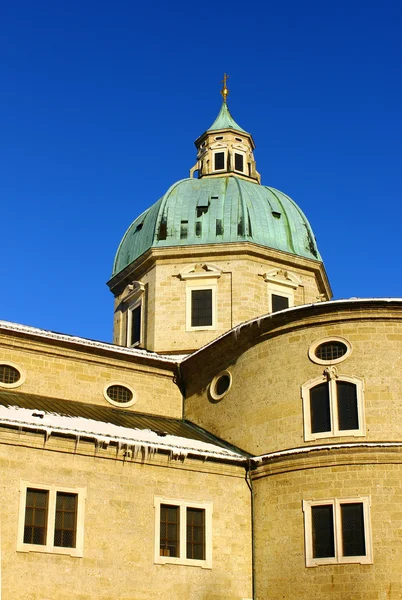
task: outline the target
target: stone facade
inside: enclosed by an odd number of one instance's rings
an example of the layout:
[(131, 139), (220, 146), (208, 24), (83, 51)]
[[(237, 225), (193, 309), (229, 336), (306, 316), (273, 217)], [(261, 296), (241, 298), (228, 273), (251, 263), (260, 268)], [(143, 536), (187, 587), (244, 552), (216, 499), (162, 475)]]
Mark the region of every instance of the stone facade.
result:
[[(225, 244), (207, 247), (166, 248), (163, 252), (154, 249), (145, 261), (140, 261), (121, 279), (110, 287), (115, 294), (114, 343), (127, 345), (127, 318), (132, 296), (131, 282), (141, 282), (144, 287), (143, 334), (142, 345), (153, 351), (164, 353), (179, 353), (190, 352), (208, 343), (239, 324), (270, 311), (269, 292), (272, 283), (292, 295), (292, 305), (302, 305), (330, 299), (331, 292), (322, 263), (298, 257), (292, 257), (281, 252), (263, 248), (252, 244)], [(210, 264), (221, 272), (214, 282), (216, 286), (216, 326), (212, 329), (192, 331), (186, 326), (186, 288), (190, 285), (210, 286), (212, 282), (201, 279), (186, 280), (181, 275), (185, 270)], [(289, 279), (289, 274), (294, 276), (296, 283)]]
[[(130, 226), (119, 248), (109, 285), (114, 295), (114, 345), (0, 322), (0, 467), (2, 475), (0, 600), (323, 600), (395, 600), (402, 597), (402, 496), (401, 492), (402, 438), (402, 300), (385, 299), (330, 301), (331, 290), (309, 223), (295, 203), (277, 189), (262, 188), (254, 160), (252, 137), (237, 125), (228, 111), (225, 76), (222, 109), (212, 127), (196, 141), (198, 179), (181, 181)], [(207, 289), (206, 299), (194, 301)]]

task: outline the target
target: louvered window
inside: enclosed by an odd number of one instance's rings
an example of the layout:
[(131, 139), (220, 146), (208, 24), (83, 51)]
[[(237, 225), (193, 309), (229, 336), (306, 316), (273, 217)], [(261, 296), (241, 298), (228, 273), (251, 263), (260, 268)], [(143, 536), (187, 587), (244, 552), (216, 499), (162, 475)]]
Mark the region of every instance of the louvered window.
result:
[(366, 563), (372, 561), (371, 552), (371, 536), (369, 510), (369, 497), (361, 497), (356, 499), (335, 499), (319, 501), (303, 501), (303, 508), (305, 515), (306, 561), (307, 566), (316, 566), (321, 564), (355, 562)]

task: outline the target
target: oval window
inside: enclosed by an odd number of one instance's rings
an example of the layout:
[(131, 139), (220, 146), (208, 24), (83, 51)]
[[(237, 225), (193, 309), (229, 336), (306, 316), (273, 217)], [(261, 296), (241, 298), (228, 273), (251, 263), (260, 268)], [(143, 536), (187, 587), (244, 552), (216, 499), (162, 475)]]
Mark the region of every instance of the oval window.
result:
[(223, 398), (229, 391), (231, 387), (232, 381), (232, 374), (228, 371), (223, 371), (216, 375), (213, 379), (210, 386), (210, 393), (211, 397), (215, 400), (219, 400)]
[(116, 406), (130, 406), (135, 403), (135, 398), (133, 390), (126, 385), (117, 382), (113, 382), (105, 387), (104, 394), (105, 398), (112, 404)]
[(313, 343), (309, 350), (309, 356), (312, 361), (321, 364), (333, 364), (338, 363), (346, 359), (351, 352), (352, 349), (350, 343), (344, 338), (335, 337), (333, 338), (327, 338)]
[(8, 388), (16, 387), (20, 386), (24, 382), (25, 378), (23, 374), (19, 368), (15, 365), (11, 363), (0, 363), (0, 386)]

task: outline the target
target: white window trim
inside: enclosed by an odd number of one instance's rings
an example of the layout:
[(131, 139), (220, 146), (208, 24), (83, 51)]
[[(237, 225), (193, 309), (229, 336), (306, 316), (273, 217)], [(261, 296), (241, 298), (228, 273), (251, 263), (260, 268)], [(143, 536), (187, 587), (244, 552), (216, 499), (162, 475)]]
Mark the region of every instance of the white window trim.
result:
[[(144, 309), (143, 296), (133, 303), (128, 306), (127, 311), (127, 346), (133, 348), (143, 346), (144, 328)], [(134, 310), (139, 307), (141, 307), (140, 333), (140, 340), (133, 344), (129, 344), (129, 340), (131, 339), (133, 314)]]
[[(144, 318), (144, 308), (145, 304), (144, 300), (145, 296), (145, 284), (139, 281), (133, 281), (127, 288), (128, 292), (124, 299), (124, 302), (127, 307), (125, 311), (126, 315), (125, 322), (125, 333), (124, 342), (127, 347), (138, 347), (144, 345), (144, 327), (145, 323)], [(132, 312), (139, 306), (141, 306), (140, 340), (140, 341), (132, 345), (128, 343), (131, 337), (132, 319)]]
[[(103, 391), (104, 398), (112, 405), (121, 408), (125, 408), (129, 407), (133, 405), (137, 402), (137, 396), (133, 388), (129, 384), (118, 381), (110, 381), (104, 386)], [(114, 401), (108, 394), (108, 389), (114, 385), (121, 386), (126, 388), (130, 390), (133, 396), (131, 400), (125, 403)]]
[(273, 310), (272, 295), (276, 295), (284, 297), (288, 299), (289, 308), (294, 306), (294, 290), (285, 284), (273, 283), (269, 282), (267, 287), (268, 293), (268, 312), (272, 314)]
[[(245, 174), (246, 174), (247, 160), (246, 152), (233, 148), (233, 154), (232, 152), (233, 160), (233, 171), (238, 173)], [(235, 154), (239, 154), (239, 155), (243, 156), (243, 170), (237, 170), (235, 167)]]
[[(207, 569), (212, 569), (212, 526), (213, 502), (198, 502), (154, 496), (155, 518), (155, 547), (154, 562), (157, 564), (172, 564), (192, 566), (196, 566)], [(179, 507), (180, 511), (180, 544), (179, 557), (160, 556), (160, 508), (162, 504), (165, 504)], [(186, 541), (187, 537), (186, 524), (186, 508), (196, 508), (205, 510), (205, 560), (186, 559)]]
[[(221, 147), (223, 148), (218, 148), (212, 151), (212, 173), (219, 173), (223, 172), (227, 170), (227, 148), (225, 147)], [(215, 169), (215, 154), (217, 154), (218, 153), (224, 153), (224, 167), (221, 169)]]
[[(317, 364), (324, 365), (331, 365), (339, 363), (343, 361), (351, 355), (352, 351), (352, 347), (350, 342), (346, 339), (342, 337), (338, 336), (331, 336), (315, 340), (310, 346), (308, 351), (308, 355), (311, 361)], [(328, 342), (340, 342), (344, 344), (347, 349), (346, 353), (342, 356), (336, 359), (332, 360), (324, 360), (319, 358), (314, 354), (319, 346)]]
[[(62, 486), (49, 485), (24, 481), (20, 482), (20, 502), (18, 526), (17, 551), (22, 552), (37, 552), (68, 555), (76, 557), (83, 557), (84, 528), (84, 511), (86, 495), (86, 488), (69, 488)], [(24, 535), (26, 496), (28, 488), (49, 491), (49, 498), (47, 520), (47, 543), (44, 545), (23, 543)], [(76, 547), (72, 548), (54, 546), (53, 542), (54, 537), (56, 506), (56, 496), (57, 492), (77, 494), (77, 510), (76, 533)]]
[[(232, 384), (232, 374), (227, 370), (223, 370), (216, 375), (211, 382), (209, 389), (209, 392), (213, 400), (218, 401), (228, 394), (231, 388)], [(229, 383), (228, 387), (222, 394), (218, 394), (216, 388), (220, 378), (226, 375), (229, 379)]]
[(0, 360), (0, 364), (12, 367), (18, 371), (20, 375), (20, 376), (19, 380), (13, 383), (10, 383), (0, 382), (0, 386), (1, 388), (10, 389), (16, 388), (21, 386), (25, 381), (26, 377), (26, 373), (24, 369), (23, 369), (17, 364), (11, 361), (7, 360)]
[[(186, 287), (186, 330), (189, 331), (216, 330), (217, 328), (217, 284), (216, 279), (213, 280), (205, 278), (197, 283), (194, 281), (188, 281)], [(212, 290), (212, 324), (208, 326), (192, 326), (191, 322), (192, 308), (192, 290)]]
[[(366, 435), (366, 430), (364, 404), (364, 380), (360, 378), (341, 375), (329, 379), (325, 374), (323, 376), (310, 380), (301, 386), (301, 393), (303, 404), (304, 432), (304, 437), (305, 441), (310, 441), (322, 438), (347, 436), (360, 437)], [(357, 395), (357, 405), (359, 425), (359, 429), (347, 430), (340, 430), (338, 427), (338, 417), (336, 395), (336, 381), (344, 381), (352, 383), (356, 385)], [(310, 394), (310, 390), (317, 385), (326, 382), (329, 386), (331, 426), (331, 431), (315, 433), (311, 432)]]
[[(371, 501), (369, 496), (356, 496), (358, 497), (339, 499), (335, 498), (315, 500), (303, 500), (305, 539), (306, 567), (314, 567), (322, 565), (351, 563), (368, 564), (373, 563), (372, 540), (370, 517), (370, 509)], [(366, 556), (342, 556), (342, 548), (341, 505), (349, 503), (358, 503), (363, 503), (363, 509), (364, 527)], [(312, 524), (311, 510), (312, 506), (328, 505), (333, 505), (334, 526), (335, 557), (317, 558), (313, 558)]]

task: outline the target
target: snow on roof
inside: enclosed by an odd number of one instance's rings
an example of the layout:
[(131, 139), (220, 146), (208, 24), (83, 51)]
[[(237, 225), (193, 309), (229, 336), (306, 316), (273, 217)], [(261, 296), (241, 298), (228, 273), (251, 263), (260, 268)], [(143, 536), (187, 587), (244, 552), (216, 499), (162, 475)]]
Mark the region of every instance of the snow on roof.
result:
[(215, 444), (173, 435), (161, 435), (148, 429), (140, 429), (128, 428), (100, 421), (78, 417), (64, 416), (39, 410), (33, 410), (12, 406), (0, 406), (0, 425), (22, 428), (37, 431), (43, 431), (47, 437), (53, 433), (73, 436), (77, 438), (90, 438), (99, 443), (115, 443), (120, 447), (124, 446), (128, 449), (133, 449), (135, 455), (139, 452), (145, 451), (146, 455), (157, 450), (164, 450), (170, 452), (172, 457), (185, 457), (189, 454), (211, 458), (216, 458), (239, 462), (243, 462), (245, 458), (242, 454)]
[(294, 448), (280, 451), (277, 451), (254, 457), (251, 460), (255, 463), (262, 463), (271, 459), (279, 458), (299, 454), (305, 454), (313, 451), (347, 449), (363, 448), (390, 447), (402, 447), (402, 442), (355, 442), (353, 443), (346, 443), (332, 444), (318, 445)]
[(112, 351), (121, 354), (133, 356), (149, 358), (168, 363), (175, 364), (179, 363), (187, 355), (174, 356), (158, 354), (157, 353), (141, 349), (119, 346), (111, 343), (98, 341), (71, 335), (59, 333), (20, 324), (0, 320), (0, 329), (17, 332), (32, 334), (36, 336), (59, 341), (75, 343), (85, 347), (90, 347), (99, 349)]
[(237, 325), (201, 347), (192, 353), (182, 357), (182, 361), (189, 359), (201, 352), (219, 340), (234, 333), (235, 337), (237, 338), (242, 328), (252, 325), (254, 323), (260, 324), (260, 322), (266, 319), (271, 319), (281, 314), (287, 313), (291, 314), (296, 313), (301, 310), (318, 306), (328, 306), (341, 305), (347, 303), (353, 303), (386, 302), (397, 302), (402, 304), (402, 298), (366, 298), (350, 297), (352, 298), (326, 301), (322, 301), (314, 303), (298, 305), (256, 317)]

